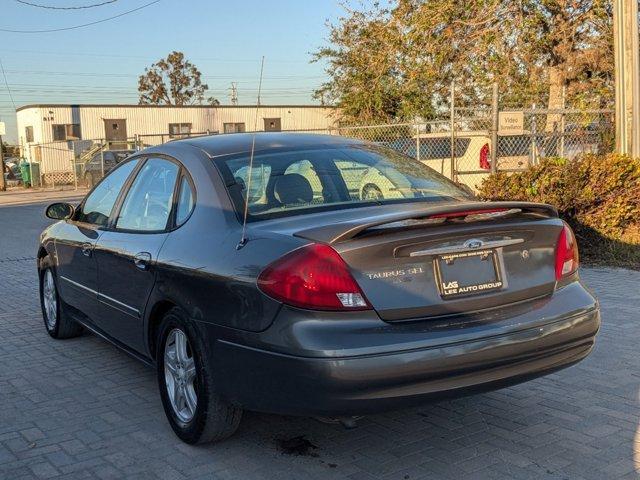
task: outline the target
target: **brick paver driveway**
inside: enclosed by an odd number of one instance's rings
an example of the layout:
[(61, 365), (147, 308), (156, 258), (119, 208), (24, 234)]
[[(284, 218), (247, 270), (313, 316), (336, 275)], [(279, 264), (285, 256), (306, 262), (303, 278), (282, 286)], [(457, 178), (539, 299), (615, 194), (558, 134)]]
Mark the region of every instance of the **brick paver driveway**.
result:
[(237, 435), (219, 445), (204, 447), (185, 446), (174, 436), (164, 418), (153, 371), (92, 335), (61, 342), (50, 339), (44, 330), (37, 301), (34, 253), (37, 232), (46, 222), (41, 218), (42, 204), (16, 207), (0, 207), (0, 479), (45, 478), (184, 478), (341, 479), (498, 478), (591, 479), (638, 478), (640, 470), (639, 396), (640, 372), (640, 272), (602, 269), (584, 269), (583, 276), (601, 298), (604, 323), (595, 352), (583, 363), (554, 375), (500, 391), (363, 419), (353, 431), (305, 418), (291, 418), (247, 413)]

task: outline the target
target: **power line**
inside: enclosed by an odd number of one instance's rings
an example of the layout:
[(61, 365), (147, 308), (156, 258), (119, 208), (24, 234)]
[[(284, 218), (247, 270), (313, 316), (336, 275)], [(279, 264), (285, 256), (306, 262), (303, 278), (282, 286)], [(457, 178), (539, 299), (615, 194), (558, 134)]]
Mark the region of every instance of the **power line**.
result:
[(101, 6), (114, 3), (119, 0), (108, 0), (100, 3), (88, 5), (81, 6), (59, 7), (32, 3), (22, 0), (14, 0), (18, 3), (34, 7), (46, 9), (57, 10), (76, 10), (87, 9)]
[[(150, 60), (149, 56), (137, 55), (108, 54), (97, 52), (58, 52), (37, 50), (0, 49), (0, 51), (12, 54), (19, 53), (34, 54), (38, 55), (71, 56), (107, 57), (123, 59), (141, 59)], [(191, 59), (198, 62), (203, 61), (213, 61), (223, 63), (255, 63), (255, 59), (246, 59), (214, 57), (197, 57)], [(293, 60), (277, 59), (269, 63), (296, 64), (309, 64), (309, 60)]]
[(0, 62), (0, 69), (2, 73), (4, 80), (5, 85), (14, 109), (16, 108), (13, 96), (7, 80), (6, 74), (1, 59)]
[[(123, 92), (140, 93), (135, 87), (123, 85), (122, 86), (106, 85), (77, 85), (41, 83), (10, 83), (11, 87), (16, 91), (22, 91), (42, 88), (46, 88), (47, 91), (58, 90), (72, 93), (77, 92), (89, 91), (112, 92)], [(271, 87), (267, 88), (263, 87), (262, 91), (274, 93), (290, 93), (294, 92), (303, 93), (314, 92), (316, 87), (290, 87), (283, 86), (279, 87)], [(210, 88), (206, 90), (209, 92), (225, 92), (229, 89), (222, 88)], [(249, 92), (256, 92), (257, 88), (245, 88), (244, 91)]]
[[(87, 72), (67, 71), (54, 71), (32, 70), (16, 70), (6, 69), (8, 73), (39, 75), (74, 76), (86, 76), (109, 77), (138, 78), (140, 74), (114, 73)], [(271, 75), (264, 80), (300, 80), (327, 79), (326, 75)], [(221, 80), (241, 78), (249, 79), (254, 77), (231, 75), (202, 75), (202, 78), (207, 79)], [(234, 82), (237, 83), (255, 83), (247, 81)]]
[(65, 31), (82, 28), (106, 22), (127, 15), (145, 8), (160, 2), (162, 0), (155, 0), (134, 9), (107, 18), (84, 24), (67, 27), (53, 29), (33, 30), (19, 30), (0, 28), (0, 32), (17, 33), (31, 34), (38, 33), (47, 33)]

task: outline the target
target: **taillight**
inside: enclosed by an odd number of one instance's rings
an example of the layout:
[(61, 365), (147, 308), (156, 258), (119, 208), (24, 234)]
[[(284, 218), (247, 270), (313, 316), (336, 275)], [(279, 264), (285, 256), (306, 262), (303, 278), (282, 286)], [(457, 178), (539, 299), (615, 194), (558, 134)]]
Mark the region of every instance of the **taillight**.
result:
[(344, 261), (337, 252), (327, 245), (319, 244), (311, 244), (304, 247), (294, 250), (266, 267), (258, 277), (258, 286), (266, 294), (284, 303), (301, 308), (320, 310), (366, 310), (371, 308), (364, 295), (353, 277)]
[(560, 280), (576, 272), (578, 268), (579, 260), (579, 256), (577, 244), (575, 236), (570, 227), (565, 223), (559, 235), (556, 248), (555, 271), (556, 280)]
[(490, 157), (490, 148), (488, 143), (484, 144), (479, 153), (479, 168), (486, 170), (491, 170)]

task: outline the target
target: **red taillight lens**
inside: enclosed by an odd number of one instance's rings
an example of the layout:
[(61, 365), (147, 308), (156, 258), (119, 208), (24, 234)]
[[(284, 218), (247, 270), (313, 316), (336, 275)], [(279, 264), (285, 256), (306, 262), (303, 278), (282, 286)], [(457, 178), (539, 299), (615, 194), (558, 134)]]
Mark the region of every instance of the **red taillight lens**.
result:
[(479, 168), (486, 170), (491, 170), (490, 157), (490, 148), (488, 143), (483, 145), (484, 146), (480, 149), (479, 158)]
[(560, 280), (576, 272), (578, 268), (579, 260), (579, 256), (577, 244), (575, 237), (570, 227), (565, 223), (564, 226), (559, 236), (556, 249), (555, 270), (556, 280)]
[(344, 261), (337, 252), (327, 245), (317, 244), (311, 244), (293, 251), (287, 254), (267, 267), (258, 277), (258, 286), (263, 292), (276, 299), (290, 305), (303, 308), (321, 310), (365, 310), (371, 308), (364, 295), (353, 277)]

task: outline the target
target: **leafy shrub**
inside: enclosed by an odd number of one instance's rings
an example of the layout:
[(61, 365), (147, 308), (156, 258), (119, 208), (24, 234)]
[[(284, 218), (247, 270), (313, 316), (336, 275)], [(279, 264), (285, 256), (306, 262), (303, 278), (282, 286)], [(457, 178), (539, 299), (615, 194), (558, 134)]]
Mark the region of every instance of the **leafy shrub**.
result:
[(518, 200), (540, 202), (552, 204), (559, 210), (560, 214), (573, 228), (578, 238), (583, 258), (589, 262), (636, 268), (640, 268), (640, 159), (611, 154), (606, 156), (588, 155), (571, 161), (556, 158), (546, 159), (524, 171), (514, 174), (500, 173), (486, 179), (480, 187), (479, 197), (489, 200)]

